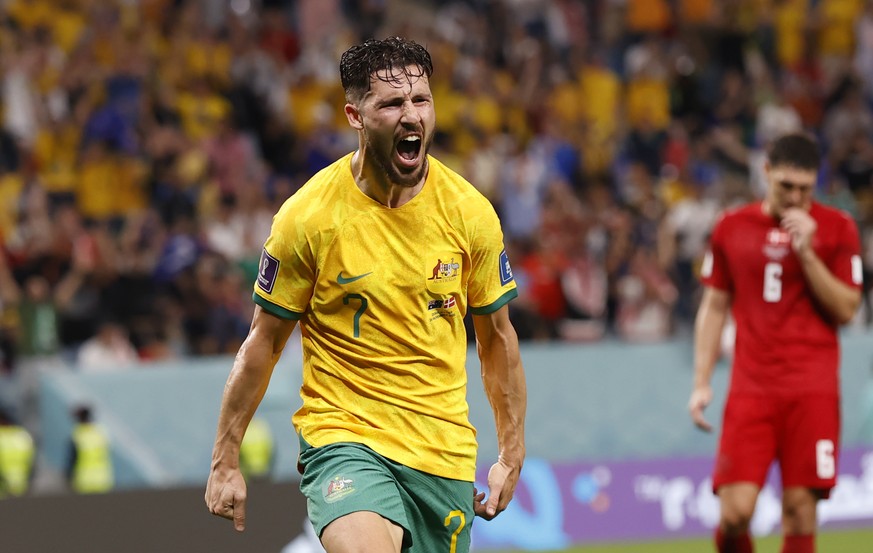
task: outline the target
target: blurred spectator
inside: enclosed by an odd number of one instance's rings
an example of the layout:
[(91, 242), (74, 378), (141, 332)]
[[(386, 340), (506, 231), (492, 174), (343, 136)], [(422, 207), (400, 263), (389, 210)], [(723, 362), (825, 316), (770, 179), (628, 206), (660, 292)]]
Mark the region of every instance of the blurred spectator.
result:
[(641, 246), (632, 254), (627, 273), (618, 281), (616, 323), (618, 334), (629, 342), (650, 342), (663, 341), (669, 337), (673, 329), (672, 310), (678, 296), (678, 291), (667, 274), (658, 264), (655, 253)]
[(14, 139), (27, 146), (32, 145), (38, 132), (42, 116), (40, 112), (41, 103), (35, 88), (35, 79), (39, 70), (40, 58), (39, 48), (32, 37), (21, 37), (17, 44), (17, 48), (9, 49), (4, 48), (0, 58), (0, 65), (3, 69), (2, 87), (0, 93), (4, 100), (3, 127)]
[(818, 48), (821, 56), (826, 59), (833, 59), (849, 60), (853, 53), (854, 47), (854, 26), (863, 9), (863, 0), (819, 0), (815, 5), (815, 22), (818, 28)]
[(256, 170), (257, 155), (255, 147), (250, 138), (241, 132), (229, 114), (218, 125), (216, 132), (204, 142), (203, 149), (209, 164), (211, 177), (215, 180), (221, 194), (235, 196), (241, 187), (245, 186)]
[(223, 194), (214, 219), (208, 223), (205, 233), (207, 245), (214, 251), (231, 260), (240, 261), (246, 257), (247, 251), (245, 222), (242, 218), (237, 216), (236, 209), (237, 200), (235, 196), (230, 194)]
[(20, 164), (20, 156), (16, 145), (14, 136), (9, 133), (6, 129), (0, 128), (0, 175), (4, 175), (18, 171)]
[(501, 188), (498, 194), (501, 202), (497, 209), (501, 215), (505, 233), (509, 239), (528, 239), (534, 236), (541, 223), (541, 213), (542, 205), (550, 179), (548, 163), (540, 151), (514, 141), (512, 153), (504, 162), (499, 180)]
[(678, 290), (682, 292), (676, 298), (676, 314), (681, 322), (690, 323), (696, 312), (698, 298), (695, 292), (699, 265), (706, 251), (709, 234), (722, 208), (717, 199), (705, 193), (704, 184), (684, 181), (681, 184), (683, 195), (672, 207), (665, 217), (659, 230), (661, 234), (662, 259), (665, 263)]
[[(516, 263), (513, 267), (513, 276), (519, 290), (519, 297), (510, 308), (510, 316), (520, 340), (529, 341), (546, 341), (552, 339), (554, 328), (539, 314), (535, 296), (530, 292), (531, 279), (522, 263)], [(507, 254), (512, 259), (523, 259), (530, 248), (530, 244), (523, 241), (508, 241), (507, 246)], [(475, 339), (473, 332), (472, 316), (468, 315), (465, 319), (468, 331), (468, 338), (472, 343)]]
[(665, 32), (671, 24), (671, 10), (667, 1), (663, 0), (628, 0), (626, 10), (626, 23), (628, 30), (632, 36), (645, 33), (656, 33)]
[(16, 310), (20, 297), (20, 291), (14, 279), (4, 255), (0, 254), (0, 377), (13, 372), (18, 351), (18, 318)]
[(110, 440), (107, 432), (102, 426), (94, 421), (92, 409), (90, 405), (80, 405), (75, 407), (72, 413), (74, 424), (71, 437), (69, 459), (67, 467), (67, 476), (70, 487), (74, 492), (83, 494), (106, 493), (114, 487), (114, 470), (112, 461)]
[(557, 324), (567, 315), (567, 307), (561, 283), (562, 275), (567, 266), (567, 260), (556, 236), (547, 236), (532, 244), (534, 247), (521, 257), (519, 264), (526, 278), (525, 290), (525, 297), (530, 303), (536, 316), (547, 325), (549, 337), (553, 338), (557, 336)]
[(241, 470), (246, 479), (268, 479), (272, 471), (275, 459), (273, 435), (269, 425), (262, 417), (254, 416), (247, 428), (240, 446), (239, 462)]
[(809, 0), (780, 0), (775, 3), (773, 16), (776, 39), (776, 61), (780, 66), (790, 68), (799, 63), (803, 55), (805, 40), (804, 34), (808, 24)]
[(782, 87), (776, 87), (768, 83), (769, 89), (767, 96), (759, 106), (756, 119), (756, 135), (755, 139), (758, 144), (769, 144), (779, 137), (790, 132), (801, 131), (801, 119), (794, 107), (789, 103)]
[(19, 345), (22, 355), (41, 356), (56, 354), (60, 348), (57, 313), (48, 281), (42, 275), (34, 275), (25, 280), (22, 298), (19, 308), (20, 327), (19, 332)]
[(105, 222), (116, 220), (133, 211), (145, 208), (145, 196), (143, 192), (144, 169), (136, 159), (127, 155), (110, 142), (103, 140), (94, 140), (84, 146), (80, 165), (79, 184), (76, 195), (80, 212), (87, 220)]
[(865, 95), (868, 100), (873, 99), (873, 0), (864, 0), (862, 12), (855, 22), (854, 27), (855, 50), (853, 59), (855, 72), (863, 82)]
[(260, 48), (269, 55), (283, 63), (291, 63), (295, 61), (301, 52), (298, 38), (296, 34), (288, 24), (287, 16), (280, 8), (268, 6), (263, 12), (262, 21), (262, 27), (260, 33)]
[(822, 131), (825, 139), (831, 147), (839, 149), (845, 140), (852, 141), (859, 133), (869, 141), (873, 132), (873, 114), (871, 114), (870, 106), (865, 102), (860, 86), (854, 79), (845, 79), (834, 95), (832, 105), (825, 117), (822, 124)]
[(593, 342), (603, 338), (607, 330), (607, 303), (608, 287), (607, 274), (602, 260), (592, 252), (589, 243), (589, 233), (584, 230), (573, 235), (568, 261), (568, 266), (561, 276), (561, 289), (567, 305), (567, 317), (560, 323), (559, 334), (565, 340), (579, 342)]
[(82, 371), (90, 372), (119, 370), (127, 368), (136, 363), (138, 359), (136, 351), (130, 342), (125, 329), (116, 322), (107, 320), (98, 324), (96, 334), (84, 342), (78, 350), (77, 363)]
[(20, 496), (26, 494), (29, 489), (34, 473), (35, 459), (35, 447), (33, 439), (27, 429), (13, 421), (8, 413), (0, 408), (0, 500), (5, 496)]
[(832, 169), (844, 180), (848, 188), (852, 193), (861, 194), (873, 184), (873, 143), (870, 139), (869, 135), (858, 129), (850, 136), (841, 137), (841, 141), (833, 146), (831, 157), (834, 161)]
[(93, 336), (96, 331), (98, 320), (108, 310), (115, 307), (102, 304), (101, 300), (102, 288), (113, 278), (111, 264), (113, 257), (104, 255), (94, 227), (86, 227), (72, 208), (65, 207), (58, 214), (58, 234), (55, 241), (62, 255), (68, 256), (61, 263), (69, 268), (64, 272), (59, 271), (53, 275), (55, 279), (54, 300), (58, 315), (61, 344), (66, 348), (75, 350), (81, 343)]

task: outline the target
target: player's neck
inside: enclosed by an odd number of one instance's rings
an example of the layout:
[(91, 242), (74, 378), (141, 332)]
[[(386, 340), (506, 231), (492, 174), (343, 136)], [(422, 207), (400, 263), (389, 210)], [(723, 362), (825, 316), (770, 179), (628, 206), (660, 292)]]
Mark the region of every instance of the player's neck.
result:
[(387, 175), (373, 160), (362, 153), (360, 149), (354, 153), (351, 162), (351, 169), (356, 185), (364, 194), (383, 205), (390, 208), (398, 208), (412, 200), (423, 188), (427, 175), (427, 170), (419, 183), (411, 187), (398, 185), (390, 181)]

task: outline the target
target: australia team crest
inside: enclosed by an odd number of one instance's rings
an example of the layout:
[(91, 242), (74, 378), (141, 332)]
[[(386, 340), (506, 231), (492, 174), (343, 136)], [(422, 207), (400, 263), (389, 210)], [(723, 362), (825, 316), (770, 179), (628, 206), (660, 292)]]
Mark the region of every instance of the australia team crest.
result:
[(353, 480), (342, 476), (336, 476), (327, 483), (323, 490), (323, 494), (324, 498), (327, 503), (332, 503), (340, 500), (354, 492), (356, 489)]
[(431, 277), (427, 280), (447, 281), (456, 279), (460, 273), (460, 264), (455, 261), (454, 256), (448, 261), (444, 262), (442, 259), (438, 259), (436, 265), (433, 267)]
[(450, 254), (433, 255), (426, 258), (426, 265), (424, 269), (424, 274), (426, 286), (431, 292), (444, 293), (457, 290), (461, 281), (463, 266), (460, 254)]

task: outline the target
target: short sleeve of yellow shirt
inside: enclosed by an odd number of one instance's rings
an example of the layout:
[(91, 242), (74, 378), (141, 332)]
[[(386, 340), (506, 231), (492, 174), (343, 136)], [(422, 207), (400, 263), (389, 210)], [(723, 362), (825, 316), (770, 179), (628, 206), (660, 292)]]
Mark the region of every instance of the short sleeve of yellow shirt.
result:
[(306, 309), (312, 293), (316, 272), (315, 260), (307, 238), (304, 221), (306, 213), (298, 213), (294, 202), (286, 202), (274, 218), (271, 234), (268, 238), (262, 252), (256, 284), (254, 300), (276, 315), (297, 321)]
[(390, 459), (433, 475), (473, 481), (477, 446), (466, 403), (466, 331), (463, 320), (468, 311), (482, 316), (498, 310), (517, 295), (498, 217), (489, 202), (471, 184), (430, 156), (428, 177), (420, 194), (399, 208), (387, 208), (360, 192), (351, 176), (351, 153), (317, 174), (278, 211), (263, 252), (253, 300), (272, 315), (300, 321), (304, 359), (301, 409), (293, 417), (295, 428), (310, 445), (317, 447), (342, 441), (361, 442)]

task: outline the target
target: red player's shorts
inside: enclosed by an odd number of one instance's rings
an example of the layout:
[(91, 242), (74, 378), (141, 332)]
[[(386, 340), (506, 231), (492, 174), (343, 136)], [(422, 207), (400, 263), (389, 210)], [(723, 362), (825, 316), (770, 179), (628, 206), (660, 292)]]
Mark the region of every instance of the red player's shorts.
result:
[(722, 433), (713, 475), (713, 490), (717, 492), (721, 485), (742, 482), (751, 482), (763, 487), (771, 463), (775, 460), (779, 462), (783, 487), (804, 487), (820, 490), (826, 498), (836, 482), (840, 426), (839, 398), (835, 395), (805, 395), (794, 397), (730, 394), (724, 412)]

